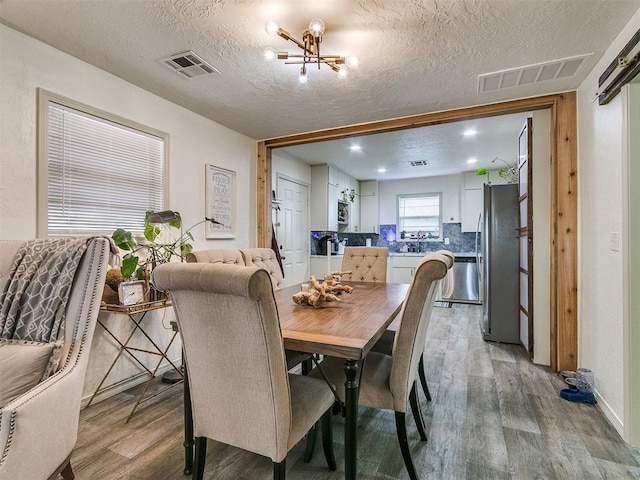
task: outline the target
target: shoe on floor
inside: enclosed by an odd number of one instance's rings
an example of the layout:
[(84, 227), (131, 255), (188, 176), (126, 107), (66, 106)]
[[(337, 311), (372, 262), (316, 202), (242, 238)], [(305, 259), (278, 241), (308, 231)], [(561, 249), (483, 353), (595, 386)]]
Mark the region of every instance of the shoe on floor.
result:
[(577, 389), (562, 389), (560, 392), (560, 397), (566, 400), (573, 402), (578, 402), (594, 404), (597, 403), (594, 394), (591, 392), (584, 392)]

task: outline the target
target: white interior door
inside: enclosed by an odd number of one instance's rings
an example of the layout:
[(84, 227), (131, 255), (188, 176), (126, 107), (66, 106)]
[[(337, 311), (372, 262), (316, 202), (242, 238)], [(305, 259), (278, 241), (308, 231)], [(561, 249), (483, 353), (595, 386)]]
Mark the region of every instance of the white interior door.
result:
[(308, 279), (309, 243), (308, 198), (308, 186), (301, 184), (279, 175), (277, 179), (277, 197), (280, 202), (276, 211), (276, 235), (283, 261), (286, 286), (301, 283)]

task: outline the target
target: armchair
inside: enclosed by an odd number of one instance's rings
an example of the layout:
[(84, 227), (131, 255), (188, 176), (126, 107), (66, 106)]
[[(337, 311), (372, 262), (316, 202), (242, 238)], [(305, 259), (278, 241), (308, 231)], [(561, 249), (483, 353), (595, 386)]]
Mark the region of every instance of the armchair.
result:
[[(55, 373), (28, 390), (0, 406), (0, 480), (33, 480), (54, 479), (59, 473), (67, 480), (75, 478), (69, 460), (77, 438), (79, 415), (84, 379), (106, 274), (110, 247), (107, 238), (97, 238), (89, 241), (75, 274), (65, 312), (65, 330), (59, 365)], [(4, 286), (13, 258), (23, 241), (0, 241), (0, 291)], [(3, 372), (3, 382), (7, 382), (7, 378)], [(6, 384), (0, 390), (5, 390)]]

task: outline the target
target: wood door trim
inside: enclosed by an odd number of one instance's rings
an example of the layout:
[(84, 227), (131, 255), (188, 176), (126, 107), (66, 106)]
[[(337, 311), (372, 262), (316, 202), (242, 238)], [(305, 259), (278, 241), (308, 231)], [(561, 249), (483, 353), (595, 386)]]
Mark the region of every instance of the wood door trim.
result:
[(403, 129), (535, 110), (550, 109), (551, 113), (551, 220), (551, 272), (550, 276), (551, 296), (551, 367), (555, 370), (574, 370), (577, 366), (577, 198), (577, 126), (576, 91), (433, 113), (337, 128), (269, 139), (257, 143), (257, 246), (269, 246), (271, 239), (271, 148), (353, 136), (378, 133)]

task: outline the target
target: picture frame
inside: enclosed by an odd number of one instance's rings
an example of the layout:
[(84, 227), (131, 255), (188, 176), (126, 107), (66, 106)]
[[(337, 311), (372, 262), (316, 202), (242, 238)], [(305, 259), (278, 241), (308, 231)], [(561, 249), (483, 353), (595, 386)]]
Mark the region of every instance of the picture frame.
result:
[(206, 196), (205, 213), (207, 218), (212, 218), (221, 223), (220, 225), (207, 222), (205, 229), (205, 237), (208, 239), (231, 239), (235, 238), (237, 225), (236, 214), (236, 174), (234, 171), (219, 167), (212, 164), (206, 164), (205, 181), (205, 198)]
[(118, 287), (118, 292), (120, 303), (124, 305), (134, 305), (145, 301), (145, 292), (146, 286), (144, 280), (139, 280), (135, 281), (129, 281), (121, 282)]

